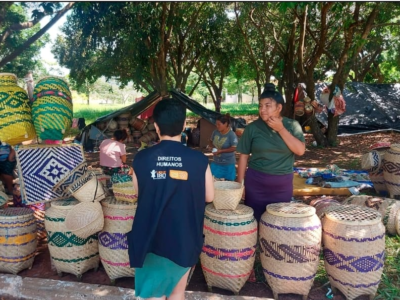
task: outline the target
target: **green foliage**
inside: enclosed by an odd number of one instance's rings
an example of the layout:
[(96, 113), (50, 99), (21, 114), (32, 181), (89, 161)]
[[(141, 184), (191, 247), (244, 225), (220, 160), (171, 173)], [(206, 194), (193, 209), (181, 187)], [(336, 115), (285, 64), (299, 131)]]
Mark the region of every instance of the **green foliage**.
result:
[[(45, 34), (43, 37), (32, 44), (21, 54), (1, 68), (1, 72), (13, 73), (20, 77), (24, 77), (29, 70), (39, 71), (43, 68), (40, 56), (40, 51), (49, 40), (49, 35)], [(3, 58), (7, 56), (20, 46), (30, 37), (36, 33), (41, 28), (39, 23), (33, 27), (23, 30), (15, 31), (5, 39), (3, 43), (0, 43), (0, 57)], [(0, 31), (1, 35), (5, 33), (3, 32), (12, 25), (17, 23), (26, 22), (29, 20), (27, 10), (21, 3), (13, 3), (4, 13), (1, 17), (5, 19), (0, 24)]]

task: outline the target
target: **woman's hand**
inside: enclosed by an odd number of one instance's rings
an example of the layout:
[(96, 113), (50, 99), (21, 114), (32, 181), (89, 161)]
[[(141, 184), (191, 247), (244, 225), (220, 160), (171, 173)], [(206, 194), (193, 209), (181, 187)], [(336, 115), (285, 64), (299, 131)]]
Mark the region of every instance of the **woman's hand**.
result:
[(276, 117), (270, 117), (266, 122), (268, 126), (274, 130), (274, 131), (279, 132), (284, 129), (283, 122), (282, 123), (282, 118)]

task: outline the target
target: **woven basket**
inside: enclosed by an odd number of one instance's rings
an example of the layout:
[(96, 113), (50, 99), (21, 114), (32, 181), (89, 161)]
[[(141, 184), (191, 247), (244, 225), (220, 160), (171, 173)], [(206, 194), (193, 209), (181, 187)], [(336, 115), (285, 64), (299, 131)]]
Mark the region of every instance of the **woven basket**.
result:
[(131, 117), (131, 113), (124, 113), (122, 114), (121, 114), (117, 117), (117, 121), (119, 129), (123, 129), (128, 127), (129, 126), (129, 122)]
[(132, 176), (125, 174), (117, 174), (119, 173), (112, 175), (111, 179), (111, 183), (113, 184), (118, 183), (127, 183), (127, 182), (131, 183), (132, 181)]
[(312, 206), (316, 209), (316, 214), (320, 219), (324, 216), (325, 212), (336, 206), (341, 205), (337, 200), (330, 198), (319, 198), (311, 201), (310, 204)]
[(381, 156), (379, 152), (375, 150), (371, 151), (362, 155), (361, 160), (361, 169), (371, 172), (375, 172), (379, 170), (381, 166)]
[(79, 278), (87, 271), (94, 268), (97, 269), (99, 265), (99, 251), (98, 238), (97, 234), (92, 235), (84, 239), (81, 238), (72, 233), (66, 228), (65, 219), (69, 211), (74, 207), (80, 203), (80, 202), (72, 198), (67, 200), (60, 200), (51, 202), (51, 207), (45, 211), (45, 225), (47, 233), (48, 246), (52, 262), (60, 276), (64, 272), (74, 274)]
[(231, 181), (215, 181), (214, 184), (215, 194), (213, 202), (216, 209), (220, 209), (235, 210), (240, 202), (243, 192), (243, 185), (239, 183)]
[(229, 210), (217, 210), (213, 204), (208, 204), (205, 210), (204, 231), (205, 239), (200, 259), (203, 271), (209, 290), (213, 287), (217, 287), (229, 290), (237, 294), (245, 284), (252, 271), (255, 259), (255, 252), (257, 241), (257, 222), (253, 215), (253, 209), (244, 205), (238, 205), (237, 209), (233, 211)]
[(282, 293), (290, 293), (303, 295), (303, 299), (307, 299), (308, 294), (311, 288), (319, 263), (319, 257), (321, 246), (321, 222), (315, 213), (315, 208), (304, 204), (296, 203), (278, 203), (268, 205), (266, 210), (261, 217), (260, 224), (260, 233), (261, 261), (265, 277), (274, 294), (274, 298), (278, 300), (278, 295)]
[(124, 182), (122, 183), (117, 183), (113, 184), (113, 193), (115, 197), (118, 201), (124, 201), (131, 202), (135, 203), (137, 200), (137, 194), (133, 186), (132, 182)]
[(0, 92), (2, 95), (0, 102), (0, 109), (2, 113), (0, 120), (0, 140), (11, 145), (16, 145), (24, 141), (34, 139), (36, 135), (32, 120), (31, 109), (28, 96), (25, 90), (17, 85), (17, 78), (14, 74), (6, 73), (0, 73)]
[(66, 173), (64, 177), (53, 187), (53, 191), (54, 191), (63, 195), (64, 196), (69, 196), (70, 194), (68, 187), (72, 184), (77, 180), (86, 174), (87, 170), (87, 165), (86, 161), (84, 161), (72, 170), (70, 172)]
[(78, 200), (84, 202), (95, 202), (100, 201), (104, 199), (106, 195), (104, 188), (101, 182), (98, 181), (95, 172), (88, 172), (83, 176), (79, 178), (79, 179), (69, 186), (69, 190), (72, 196)]
[(0, 272), (16, 274), (27, 268), (31, 268), (33, 264), (35, 256), (37, 244), (37, 232), (36, 221), (33, 215), (33, 211), (28, 208), (10, 208), (12, 207), (0, 210)]
[(32, 113), (32, 117), (36, 132), (39, 138), (43, 140), (62, 140), (65, 132), (71, 128), (73, 115), (73, 107), (70, 89), (68, 85), (64, 79), (56, 77), (46, 77), (39, 80), (35, 86), (33, 93)]
[(327, 213), (322, 221), (323, 225), (323, 236), (325, 266), (331, 286), (338, 289), (344, 294), (347, 299), (354, 299), (362, 295), (368, 295), (373, 299), (379, 284), (383, 270), (385, 250), (385, 229), (381, 221), (381, 215), (376, 211), (370, 208), (353, 205), (343, 205)]
[(67, 229), (71, 232), (77, 236), (82, 238), (86, 238), (102, 230), (104, 225), (104, 220), (102, 208), (99, 202), (83, 202), (79, 204), (74, 206), (68, 213), (65, 219), (65, 224)]
[(383, 161), (383, 173), (386, 187), (390, 195), (390, 198), (394, 198), (400, 194), (400, 144), (392, 144), (389, 150), (386, 151)]
[(369, 177), (372, 183), (377, 194), (384, 196), (388, 195), (388, 191), (386, 187), (386, 184), (384, 178), (383, 169), (382, 167), (376, 172), (369, 172)]
[(138, 118), (134, 117), (132, 117), (130, 121), (130, 124), (135, 130), (139, 131), (143, 130), (146, 126), (146, 122)]
[(130, 267), (128, 252), (128, 248), (127, 233), (131, 230), (137, 206), (136, 204), (121, 201), (117, 201), (114, 197), (109, 197), (101, 203), (104, 215), (104, 228), (99, 234), (99, 248), (100, 258), (108, 276), (114, 284), (116, 278), (127, 277), (134, 277), (135, 273), (134, 269)]
[(358, 205), (371, 208), (376, 210), (380, 213), (382, 218), (382, 222), (386, 229), (389, 234), (394, 235), (397, 233), (396, 226), (396, 216), (400, 208), (400, 202), (394, 199), (386, 198), (375, 197), (364, 195), (355, 195), (357, 196), (352, 196), (343, 201), (343, 204), (347, 204)]

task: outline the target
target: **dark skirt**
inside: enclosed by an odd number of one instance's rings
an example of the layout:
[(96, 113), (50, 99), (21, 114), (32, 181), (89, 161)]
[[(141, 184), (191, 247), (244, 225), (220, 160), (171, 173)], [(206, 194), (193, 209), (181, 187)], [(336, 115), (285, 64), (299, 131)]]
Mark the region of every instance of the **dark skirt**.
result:
[(293, 173), (282, 175), (271, 175), (248, 168), (246, 172), (244, 184), (245, 188), (245, 204), (253, 209), (255, 218), (260, 221), (261, 216), (266, 210), (266, 205), (274, 203), (290, 202), (293, 195)]

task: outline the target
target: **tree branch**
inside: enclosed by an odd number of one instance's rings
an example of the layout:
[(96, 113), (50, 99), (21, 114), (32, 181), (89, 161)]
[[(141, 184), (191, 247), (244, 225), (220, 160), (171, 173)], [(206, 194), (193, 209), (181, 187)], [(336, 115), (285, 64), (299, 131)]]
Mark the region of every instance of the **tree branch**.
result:
[(0, 61), (0, 68), (4, 67), (7, 63), (11, 61), (17, 57), (32, 44), (37, 40), (63, 16), (74, 4), (76, 2), (69, 2), (64, 8), (57, 12), (53, 19), (49, 21), (46, 25), (30, 38), (20, 46), (18, 47), (11, 53)]

